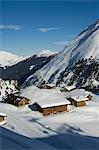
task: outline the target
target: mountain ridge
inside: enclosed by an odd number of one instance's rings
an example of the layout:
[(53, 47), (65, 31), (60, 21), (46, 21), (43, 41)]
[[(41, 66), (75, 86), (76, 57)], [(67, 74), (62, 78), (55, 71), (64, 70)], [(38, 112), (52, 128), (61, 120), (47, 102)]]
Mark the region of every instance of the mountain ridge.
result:
[(60, 78), (60, 74), (68, 67), (72, 66), (73, 65), (78, 61), (82, 59), (90, 59), (88, 58), (92, 57), (92, 59), (97, 60), (95, 61), (99, 60), (99, 46), (98, 42), (99, 36), (99, 20), (96, 21), (96, 22), (86, 28), (86, 30), (82, 31), (76, 38), (69, 43), (68, 43), (64, 49), (65, 50), (60, 51), (53, 59), (42, 68), (39, 70), (33, 75), (28, 78), (26, 84), (28, 83), (31, 84), (33, 83), (34, 84), (37, 86), (39, 86), (44, 83), (49, 83), (52, 76), (53, 80), (50, 82), (54, 82), (52, 83), (56, 84), (58, 79)]
[(9, 66), (11, 66), (27, 58), (28, 57), (23, 56), (19, 56), (10, 52), (4, 51), (5, 50), (0, 50), (0, 67)]

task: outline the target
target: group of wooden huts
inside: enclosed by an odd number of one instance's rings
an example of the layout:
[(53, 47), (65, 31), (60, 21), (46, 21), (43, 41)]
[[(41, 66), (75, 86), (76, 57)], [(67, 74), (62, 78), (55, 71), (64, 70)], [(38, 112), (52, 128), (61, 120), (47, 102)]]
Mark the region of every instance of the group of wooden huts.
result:
[(55, 114), (60, 113), (66, 111), (64, 112), (68, 112), (69, 111), (69, 107), (67, 106), (72, 105), (77, 107), (81, 107), (86, 105), (86, 101), (88, 101), (92, 99), (92, 96), (90, 95), (86, 96), (80, 96), (70, 97), (66, 99), (64, 98), (59, 98), (59, 97), (56, 99), (49, 100), (49, 99), (45, 101), (46, 100), (43, 100), (39, 102), (32, 104), (36, 106), (36, 110), (43, 114), (45, 116), (52, 114)]
[[(82, 95), (74, 96), (69, 96), (68, 98), (64, 98), (64, 97), (58, 95), (52, 94), (52, 96), (48, 96), (47, 98), (47, 96), (43, 99), (32, 104), (30, 104), (30, 103), (32, 99), (24, 97), (25, 96), (17, 96), (13, 94), (9, 94), (5, 100), (5, 103), (8, 103), (16, 106), (19, 107), (25, 106), (27, 103), (28, 105), (31, 110), (35, 110), (41, 113), (45, 116), (53, 114), (55, 114), (63, 112), (68, 112), (69, 110), (69, 105), (72, 105), (77, 107), (81, 107), (86, 105), (87, 101), (92, 100), (92, 96), (89, 94), (85, 95), (87, 96)], [(0, 113), (0, 123), (6, 123), (6, 121), (7, 115), (3, 113)], [(54, 84), (47, 84), (42, 87), (45, 89), (51, 89), (55, 88)], [(70, 86), (72, 87), (67, 87), (64, 89), (62, 89), (62, 92), (70, 91), (75, 89), (75, 86)]]
[[(30, 107), (33, 111), (32, 106), (35, 106), (36, 109), (35, 110), (40, 112), (41, 113), (45, 116), (53, 114), (55, 114), (63, 112), (67, 112), (69, 111), (69, 107), (67, 106), (72, 105), (73, 105), (77, 107), (81, 107), (86, 105), (86, 101), (88, 101), (92, 99), (92, 96), (90, 95), (86, 95), (88, 96), (83, 97), (85, 96), (74, 96), (74, 97), (72, 96), (66, 99), (62, 97), (58, 97), (54, 98), (56, 97), (52, 98), (52, 97), (49, 99), (45, 98), (47, 99), (37, 102), (33, 103), (35, 104), (29, 105), (32, 107)], [(13, 95), (8, 95), (10, 96), (6, 99), (6, 103), (9, 103), (19, 107), (22, 106), (23, 106), (30, 103), (30, 100), (24, 97), (16, 97)], [(0, 113), (0, 125), (3, 125), (7, 123), (7, 115), (4, 113)]]

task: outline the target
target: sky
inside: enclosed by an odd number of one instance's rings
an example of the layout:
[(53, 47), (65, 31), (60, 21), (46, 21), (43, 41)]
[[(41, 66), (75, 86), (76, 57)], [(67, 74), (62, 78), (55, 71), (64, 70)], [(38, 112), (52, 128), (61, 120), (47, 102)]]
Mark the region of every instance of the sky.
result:
[(44, 49), (48, 49), (54, 51), (59, 51), (63, 49), (69, 41), (73, 39), (75, 37), (85, 28), (89, 25), (95, 22), (99, 17), (99, 8), (98, 10), (99, 2), (97, 1), (88, 0), (86, 1), (73, 1), (75, 0), (69, 1), (63, 0), (49, 1), (48, 0), (42, 1), (34, 1), (32, 0), (28, 1), (20, 0), (22, 1), (15, 0), (11, 1), (7, 0), (0, 0), (0, 51), (5, 50), (3, 51), (8, 51), (14, 53), (18, 55), (31, 55), (38, 52), (39, 51)]

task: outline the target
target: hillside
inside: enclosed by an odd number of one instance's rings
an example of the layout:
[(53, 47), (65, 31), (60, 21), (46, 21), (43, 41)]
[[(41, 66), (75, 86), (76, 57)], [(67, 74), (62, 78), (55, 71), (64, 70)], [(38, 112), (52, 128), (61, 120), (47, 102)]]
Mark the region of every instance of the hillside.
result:
[[(72, 67), (76, 67), (77, 69), (76, 63), (82, 60), (82, 58), (85, 63), (87, 59), (86, 69), (84, 69), (84, 73), (86, 76), (87, 72), (87, 66), (91, 63), (87, 61), (90, 59), (95, 62), (94, 65), (97, 64), (97, 69), (98, 71), (99, 63), (98, 65), (99, 57), (99, 46), (98, 42), (99, 36), (99, 20), (96, 21), (96, 22), (89, 26), (83, 31), (72, 41), (68, 44), (66, 46), (63, 51), (61, 51), (48, 63), (42, 68), (39, 70), (33, 75), (28, 78), (26, 83), (30, 84), (34, 84), (37, 86), (39, 86), (45, 83), (54, 83), (60, 85), (60, 80), (63, 80), (64, 76), (61, 75), (67, 72), (67, 75), (70, 71), (72, 74), (71, 70)], [(96, 78), (93, 76), (94, 72), (93, 73), (93, 68), (90, 68), (90, 78), (89, 77), (88, 75), (87, 77), (83, 76), (86, 78), (86, 82), (84, 84), (88, 81), (89, 79), (89, 83), (87, 84), (90, 84), (90, 79), (97, 80), (95, 81), (98, 82), (99, 80), (96, 76)], [(65, 81), (70, 78), (72, 77), (68, 76), (63, 82), (63, 83), (67, 84), (69, 83)], [(73, 84), (77, 84), (79, 82), (76, 80), (74, 80)], [(81, 73), (82, 71), (82, 67), (81, 70), (78, 72)], [(99, 72), (95, 71), (97, 72), (97, 77)], [(74, 72), (73, 70), (72, 68), (72, 70)], [(80, 84), (79, 86), (81, 86)], [(87, 79), (88, 77), (88, 80)]]
[(21, 85), (30, 75), (34, 73), (39, 69), (45, 65), (47, 63), (55, 56), (53, 55), (45, 57), (40, 57), (36, 55), (34, 55), (30, 57), (22, 61), (21, 61), (18, 63), (14, 65), (10, 66), (9, 67), (5, 69), (1, 69), (0, 74), (0, 78), (5, 79), (3, 80), (9, 79), (9, 80), (11, 79), (18, 80), (18, 81)]
[[(18, 108), (12, 105), (0, 102), (0, 111), (6, 113), (7, 115), (7, 119), (8, 123), (0, 128), (0, 135), (2, 143), (1, 144), (1, 148), (2, 150), (9, 149), (31, 149), (42, 150), (40, 149), (47, 150), (45, 149), (52, 150), (64, 149), (67, 150), (81, 150), (79, 149), (88, 150), (98, 150), (99, 148), (99, 125), (98, 127), (99, 121), (99, 115), (98, 111), (99, 105), (99, 100), (98, 102), (99, 97), (94, 94), (91, 93), (92, 97), (93, 95), (92, 101), (87, 101), (87, 106), (83, 107), (79, 107), (79, 108), (71, 106), (69, 108), (69, 112), (66, 112), (58, 114), (47, 116), (46, 117), (42, 116), (39, 112), (30, 110), (31, 109), (27, 106), (20, 108)], [(86, 91), (81, 89), (78, 89), (71, 92), (63, 93), (59, 92), (56, 88), (56, 90), (37, 89), (39, 88), (33, 86), (29, 86), (21, 91), (22, 95), (31, 97), (31, 104), (33, 104), (36, 100), (37, 102), (42, 101), (45, 97), (47, 102), (50, 98), (50, 95), (54, 93), (58, 95), (57, 96), (61, 94), (64, 98), (68, 96), (69, 95), (86, 95)]]

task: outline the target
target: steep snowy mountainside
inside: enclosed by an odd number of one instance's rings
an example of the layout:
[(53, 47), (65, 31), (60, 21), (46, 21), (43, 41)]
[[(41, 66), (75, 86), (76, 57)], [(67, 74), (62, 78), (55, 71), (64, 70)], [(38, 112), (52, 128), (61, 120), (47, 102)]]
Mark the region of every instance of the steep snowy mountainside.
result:
[(82, 32), (72, 41), (65, 47), (63, 51), (61, 51), (47, 64), (44, 67), (37, 71), (34, 75), (30, 76), (27, 80), (27, 82), (31, 84), (34, 83), (36, 84), (34, 85), (39, 85), (45, 83), (45, 82), (47, 83), (52, 82), (57, 83), (57, 82), (60, 78), (60, 74), (64, 71), (65, 71), (68, 66), (68, 68), (70, 67), (80, 60), (83, 59), (89, 59), (91, 57), (93, 59), (98, 61), (99, 57), (99, 21), (98, 19), (95, 23), (89, 26)]
[(9, 52), (4, 51), (0, 51), (0, 67), (9, 66), (11, 66), (27, 58), (28, 57), (24, 57), (18, 56)]

